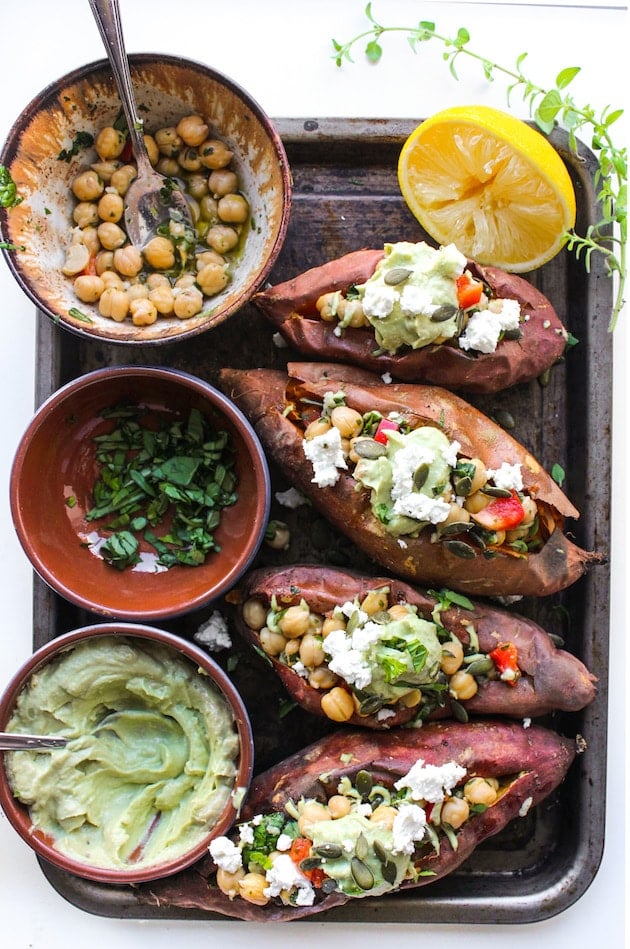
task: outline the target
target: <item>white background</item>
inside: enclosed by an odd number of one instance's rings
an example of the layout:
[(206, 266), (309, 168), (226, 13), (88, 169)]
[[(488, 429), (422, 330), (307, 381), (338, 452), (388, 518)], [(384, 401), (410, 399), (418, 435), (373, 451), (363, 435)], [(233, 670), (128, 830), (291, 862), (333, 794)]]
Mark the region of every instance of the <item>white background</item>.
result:
[[(318, 922), (257, 927), (238, 923), (128, 921), (93, 916), (68, 904), (45, 880), (34, 857), (0, 813), (0, 921), (3, 944), (12, 949), (68, 949), (73, 946), (159, 949), (176, 945), (194, 949), (228, 941), (231, 946), (289, 947), (297, 940), (306, 947), (359, 939), (363, 949), (380, 946), (384, 939), (400, 948), (438, 940), (442, 949), (465, 944), (468, 949), (509, 945), (529, 949), (544, 939), (559, 949), (605, 943), (613, 949), (623, 945), (624, 891), (625, 633), (624, 536), (626, 532), (627, 314), (621, 318), (614, 340), (613, 580), (611, 609), (609, 778), (606, 792), (608, 821), (604, 858), (596, 879), (577, 904), (551, 920), (516, 926), (397, 925), (351, 927)], [(424, 44), (414, 57), (403, 38), (385, 38), (383, 61), (376, 67), (367, 64), (357, 46), (353, 65), (338, 69), (333, 63), (331, 38), (344, 41), (365, 29), (364, 0), (187, 0), (183, 4), (160, 0), (120, 0), (128, 51), (179, 54), (208, 63), (245, 87), (272, 117), (422, 117), (453, 104), (485, 103), (506, 109), (504, 82), (486, 83), (478, 67), (460, 61), (460, 81), (453, 80), (443, 62), (439, 43)], [(548, 4), (422, 2), (418, 0), (373, 0), (373, 12), (384, 24), (409, 26), (421, 20), (434, 20), (440, 32), (453, 36), (461, 25), (469, 29), (474, 50), (509, 67), (526, 51), (526, 73), (540, 86), (550, 86), (561, 67), (580, 65), (583, 71), (570, 89), (577, 105), (627, 107), (628, 21), (625, 5), (565, 3)], [(3, 333), (0, 348), (0, 580), (3, 605), (0, 689), (31, 652), (31, 570), (14, 535), (8, 503), (9, 468), (18, 442), (33, 412), (33, 399), (36, 314), (4, 265), (0, 261), (0, 315)], [(86, 0), (15, 0), (2, 6), (0, 41), (0, 142), (19, 113), (44, 86), (70, 70), (105, 55)], [(527, 119), (525, 106), (513, 99), (512, 110)], [(617, 142), (627, 126), (625, 119), (615, 135)]]

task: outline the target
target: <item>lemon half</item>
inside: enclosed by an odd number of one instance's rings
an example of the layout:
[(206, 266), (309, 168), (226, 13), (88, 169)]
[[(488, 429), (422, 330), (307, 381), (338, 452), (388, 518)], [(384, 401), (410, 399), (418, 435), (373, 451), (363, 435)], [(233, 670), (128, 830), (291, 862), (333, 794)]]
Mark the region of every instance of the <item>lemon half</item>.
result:
[(410, 210), (430, 237), (439, 244), (455, 243), (462, 253), (482, 264), (491, 265), (512, 272), (523, 272), (535, 269), (555, 256), (563, 246), (565, 232), (574, 226), (576, 211), (575, 191), (567, 169), (559, 154), (543, 135), (524, 122), (499, 110), (484, 106), (464, 106), (446, 109), (425, 120), (408, 137), (399, 155), (398, 178), (401, 192)]

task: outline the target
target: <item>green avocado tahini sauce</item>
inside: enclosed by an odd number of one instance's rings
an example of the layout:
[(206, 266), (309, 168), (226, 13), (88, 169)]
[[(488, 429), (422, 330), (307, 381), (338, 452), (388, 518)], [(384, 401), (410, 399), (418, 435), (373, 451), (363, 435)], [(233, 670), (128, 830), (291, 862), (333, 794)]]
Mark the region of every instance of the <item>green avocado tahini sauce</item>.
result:
[(6, 753), (6, 769), (14, 795), (29, 808), (34, 827), (52, 839), (55, 848), (76, 861), (103, 868), (141, 868), (177, 858), (197, 844), (216, 821), (232, 794), (239, 750), (236, 727), (228, 703), (211, 681), (191, 662), (168, 647), (146, 640), (106, 636), (75, 645), (35, 674), (20, 695), (7, 730), (20, 733), (61, 734), (71, 739), (66, 747), (45, 752), (22, 751)]

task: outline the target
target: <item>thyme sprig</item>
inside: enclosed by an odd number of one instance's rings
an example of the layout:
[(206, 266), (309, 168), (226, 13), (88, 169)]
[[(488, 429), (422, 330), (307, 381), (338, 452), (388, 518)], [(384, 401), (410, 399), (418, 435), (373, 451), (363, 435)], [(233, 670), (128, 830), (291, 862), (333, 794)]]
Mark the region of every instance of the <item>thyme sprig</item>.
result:
[(453, 38), (439, 33), (432, 21), (420, 21), (416, 26), (384, 26), (374, 17), (371, 1), (364, 10), (370, 27), (343, 44), (332, 39), (335, 63), (340, 67), (346, 62), (353, 63), (352, 50), (358, 44), (364, 44), (364, 52), (369, 62), (378, 63), (383, 55), (381, 40), (384, 34), (405, 33), (410, 47), (415, 55), (421, 43), (436, 39), (444, 45), (443, 58), (454, 78), (458, 81), (457, 62), (462, 56), (479, 63), (488, 83), (500, 75), (509, 84), (506, 91), (508, 106), (513, 93), (519, 93), (529, 109), (530, 116), (542, 132), (548, 135), (557, 124), (568, 132), (569, 148), (579, 156), (578, 134), (590, 134), (590, 147), (599, 163), (593, 180), (602, 216), (581, 235), (572, 229), (564, 234), (567, 248), (583, 261), (586, 271), (590, 272), (592, 254), (602, 254), (607, 273), (612, 278), (616, 273), (618, 281), (609, 328), (613, 330), (625, 302), (625, 288), (627, 277), (627, 150), (614, 145), (610, 127), (623, 115), (623, 110), (606, 106), (599, 112), (590, 105), (578, 106), (566, 90), (580, 72), (581, 67), (566, 67), (558, 73), (553, 88), (544, 88), (527, 77), (524, 68), (527, 52), (519, 55), (513, 68), (503, 66), (474, 51), (469, 45), (471, 38), (469, 31), (461, 26)]

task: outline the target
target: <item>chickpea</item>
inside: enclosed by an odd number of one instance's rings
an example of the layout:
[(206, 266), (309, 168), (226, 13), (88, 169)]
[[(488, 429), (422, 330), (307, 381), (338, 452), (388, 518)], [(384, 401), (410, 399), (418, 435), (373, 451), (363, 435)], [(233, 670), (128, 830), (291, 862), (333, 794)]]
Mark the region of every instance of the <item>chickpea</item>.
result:
[(150, 300), (143, 298), (135, 299), (130, 302), (130, 311), (132, 322), (135, 326), (140, 326), (151, 325), (156, 322), (158, 314), (157, 310)]
[(110, 250), (114, 250), (125, 245), (127, 238), (125, 232), (118, 224), (110, 222), (102, 222), (97, 229), (99, 239), (103, 248)]
[(400, 604), (394, 604), (388, 608), (388, 612), (392, 620), (396, 620), (403, 619), (410, 615), (413, 612), (408, 605), (402, 603)]
[(269, 902), (269, 897), (264, 895), (264, 891), (268, 886), (266, 878), (262, 873), (250, 872), (245, 874), (237, 883), (240, 897), (253, 904), (263, 906)]
[(465, 507), (461, 506), (453, 500), (450, 504), (449, 510), (445, 519), (440, 522), (440, 527), (456, 523), (468, 523), (470, 520), (470, 512)]
[(142, 270), (143, 262), (141, 253), (135, 246), (128, 244), (125, 246), (114, 250), (113, 259), (115, 269), (122, 275), (128, 277), (134, 277)]
[(233, 152), (229, 150), (225, 143), (219, 140), (214, 140), (208, 139), (199, 145), (199, 154), (203, 165), (210, 169), (218, 169), (226, 167), (233, 158)]
[(314, 668), (323, 664), (325, 657), (321, 639), (312, 633), (307, 633), (301, 638), (299, 653), (300, 659), (306, 668)]
[(321, 417), (314, 420), (308, 424), (304, 432), (304, 437), (306, 440), (310, 440), (323, 434), (325, 434), (330, 430), (331, 426), (330, 420), (327, 418)]
[(333, 795), (328, 801), (328, 809), (332, 819), (338, 819), (347, 815), (351, 809), (351, 802), (345, 795)]
[(532, 498), (526, 495), (522, 500), (522, 505), (524, 509), (525, 515), (523, 520), (519, 526), (524, 527), (529, 527), (533, 524), (538, 512), (536, 501)]
[(175, 281), (174, 289), (177, 290), (189, 289), (195, 287), (195, 276), (191, 273), (185, 273)]
[(73, 220), (76, 225), (82, 228), (92, 225), (97, 224), (99, 220), (97, 205), (93, 202), (82, 201), (77, 204), (73, 211)]
[(203, 307), (203, 297), (201, 292), (197, 289), (193, 287), (183, 288), (182, 290), (174, 295), (174, 302), (173, 313), (180, 319), (187, 319), (191, 318), (200, 312)]
[(188, 146), (197, 147), (205, 141), (209, 130), (208, 126), (200, 115), (196, 114), (192, 114), (181, 118), (176, 127), (176, 132), (182, 140)]
[(101, 244), (98, 233), (98, 227), (91, 225), (82, 229), (81, 234), (82, 243), (87, 247), (91, 257), (95, 257), (97, 253), (101, 250)]
[(94, 144), (95, 149), (100, 158), (104, 161), (118, 158), (122, 152), (126, 142), (126, 134), (110, 126), (100, 130), (96, 137)]
[(103, 161), (94, 163), (90, 166), (106, 184), (110, 183), (112, 175), (121, 167), (120, 162), (113, 160)]
[(279, 550), (287, 550), (290, 545), (291, 535), (290, 530), (287, 524), (277, 520), (268, 522), (267, 530), (273, 529), (273, 534), (270, 536), (265, 536), (265, 544), (272, 549)]
[(478, 684), (474, 676), (465, 671), (459, 670), (451, 676), (449, 683), (449, 693), (451, 697), (457, 700), (466, 700), (471, 698), (478, 692)]
[(339, 291), (331, 291), (320, 296), (316, 302), (316, 307), (320, 314), (321, 319), (327, 322), (333, 322), (336, 318), (338, 306), (341, 299)]
[(308, 831), (313, 825), (330, 819), (330, 815), (327, 806), (315, 801), (310, 801), (303, 806), (300, 812), (298, 819), (298, 828), (302, 836), (308, 836)]
[(308, 631), (310, 616), (310, 611), (307, 605), (300, 604), (288, 607), (279, 620), (277, 625), (281, 632), (288, 638), (297, 638), (302, 636)]
[(144, 134), (143, 138), (150, 162), (153, 167), (155, 167), (159, 159), (160, 153), (156, 140), (152, 135)]
[(216, 881), (220, 890), (232, 900), (239, 894), (239, 882), (245, 877), (245, 872), (243, 868), (239, 868), (236, 872), (231, 873), (219, 867), (216, 876)]
[(217, 199), (236, 192), (238, 187), (238, 177), (235, 172), (228, 169), (219, 169), (212, 172), (207, 180), (207, 187), (210, 193)]
[(208, 179), (205, 174), (196, 174), (192, 173), (188, 179), (187, 184), (187, 195), (199, 201), (209, 193), (208, 183)]
[(127, 293), (130, 303), (138, 299), (148, 300), (149, 296), (149, 291), (145, 283), (138, 281), (131, 284), (127, 289)]
[(349, 720), (354, 713), (355, 709), (353, 698), (347, 690), (339, 686), (336, 686), (322, 696), (321, 703), (321, 708), (325, 715), (332, 720), (338, 722), (344, 722)]
[(478, 458), (472, 458), (469, 462), (475, 466), (475, 472), (472, 479), (472, 483), (470, 491), (470, 495), (480, 490), (485, 484), (487, 480), (487, 470), (485, 464)]
[(64, 264), (62, 268), (62, 273), (67, 276), (75, 276), (83, 271), (89, 263), (90, 255), (88, 248), (84, 244), (75, 242), (70, 245), (66, 253)]
[(265, 626), (260, 630), (259, 637), (262, 648), (267, 655), (274, 656), (278, 656), (284, 651), (288, 641), (279, 633), (272, 630)]
[(462, 826), (468, 818), (470, 810), (466, 799), (454, 796), (445, 801), (442, 805), (440, 816), (441, 821), (448, 824), (455, 830)]
[(287, 640), (284, 651), (287, 657), (295, 657), (298, 655), (301, 641), (299, 638)]
[(362, 304), (359, 300), (347, 300), (342, 297), (338, 309), (338, 315), (339, 319), (343, 319), (345, 325), (351, 327), (360, 327), (370, 325), (365, 315)]
[(129, 311), (129, 302), (126, 291), (112, 287), (106, 287), (101, 296), (99, 302), (99, 311), (103, 317), (109, 317), (117, 322), (123, 322), (127, 316)]
[(316, 635), (321, 637), (323, 622), (324, 618), (319, 614), (311, 612), (310, 615), (308, 632)]
[(237, 232), (232, 228), (224, 224), (216, 224), (209, 229), (206, 235), (206, 244), (220, 254), (227, 253), (232, 250), (237, 246), (239, 239)]
[(322, 665), (313, 670), (308, 677), (308, 682), (310, 686), (316, 689), (321, 690), (331, 689), (338, 682), (338, 677), (326, 666)]
[(146, 283), (150, 290), (167, 287), (172, 290), (169, 279), (164, 274), (158, 273), (150, 273), (146, 279)]
[(464, 656), (464, 651), (462, 643), (458, 639), (453, 639), (446, 643), (442, 647), (442, 656), (440, 664), (441, 670), (448, 676), (454, 675), (462, 665)]
[(176, 157), (183, 145), (183, 141), (177, 132), (176, 128), (172, 127), (164, 127), (155, 133), (154, 139), (160, 154), (169, 157)]
[(203, 221), (206, 221), (212, 224), (217, 224), (218, 220), (218, 203), (216, 199), (209, 194), (204, 194), (200, 200), (200, 216)]
[(104, 183), (97, 173), (90, 169), (79, 174), (74, 180), (72, 186), (72, 190), (78, 201), (94, 201), (101, 197), (104, 190)]
[(361, 609), (370, 616), (383, 611), (387, 610), (388, 604), (388, 593), (383, 590), (375, 590), (369, 592), (365, 597), (361, 603)]
[(198, 172), (202, 167), (196, 148), (185, 147), (178, 155), (178, 162), (181, 168), (188, 172)]
[(107, 251), (103, 250), (95, 255), (95, 266), (97, 274), (100, 276), (106, 271), (113, 269), (113, 251)]
[(417, 689), (413, 689), (401, 696), (399, 699), (399, 704), (406, 708), (413, 708), (420, 704), (422, 700), (422, 695), (421, 691)]
[(122, 218), (124, 207), (122, 198), (116, 191), (107, 190), (100, 199), (98, 203), (98, 216), (103, 221), (110, 221), (116, 223)]
[(263, 603), (259, 598), (251, 597), (243, 604), (242, 611), (242, 616), (243, 620), (250, 629), (257, 631), (261, 629), (265, 625), (267, 612)]
[(490, 496), (484, 494), (480, 491), (476, 491), (466, 497), (464, 504), (464, 509), (472, 515), (476, 514), (489, 504), (491, 500)]
[(80, 275), (75, 280), (73, 285), (75, 293), (79, 300), (85, 303), (96, 303), (105, 289), (105, 285), (101, 277), (97, 275)]
[(124, 196), (127, 192), (130, 184), (137, 176), (137, 171), (135, 166), (127, 164), (120, 167), (112, 175), (110, 181), (110, 186), (116, 189), (119, 195)]
[(205, 266), (198, 272), (197, 278), (197, 282), (203, 294), (207, 296), (212, 296), (221, 292), (227, 285), (229, 281), (229, 275), (225, 264), (221, 265), (212, 263)]
[(225, 223), (240, 224), (246, 222), (249, 216), (249, 205), (247, 201), (242, 195), (236, 194), (227, 194), (219, 199), (217, 208), (219, 219)]
[(333, 631), (341, 629), (345, 630), (346, 626), (346, 621), (344, 615), (340, 613), (325, 618), (322, 627), (321, 632), (324, 639)]
[(198, 272), (204, 267), (209, 264), (214, 264), (225, 265), (226, 263), (225, 258), (213, 250), (206, 250), (196, 255), (196, 268)]
[(156, 163), (156, 168), (160, 173), (166, 177), (174, 177), (180, 174), (180, 165), (178, 160), (174, 157), (161, 156)]
[(342, 437), (349, 438), (357, 436), (361, 431), (363, 424), (363, 419), (361, 414), (355, 410), (347, 406), (336, 406), (331, 413), (331, 424), (338, 429)]
[(372, 812), (369, 818), (370, 822), (371, 822), (381, 825), (390, 830), (393, 828), (394, 821), (397, 815), (397, 810), (389, 805), (379, 804)]
[(471, 804), (484, 804), (489, 806), (495, 803), (498, 795), (498, 782), (496, 779), (480, 777), (475, 777), (466, 782), (464, 789), (464, 795), (466, 800)]
[(147, 243), (143, 250), (143, 255), (146, 262), (150, 267), (160, 270), (167, 270), (174, 266), (175, 260), (175, 250), (171, 241), (167, 237), (156, 236)]
[(115, 289), (124, 290), (124, 284), (119, 274), (113, 270), (104, 271), (101, 275), (103, 281), (106, 289)]

